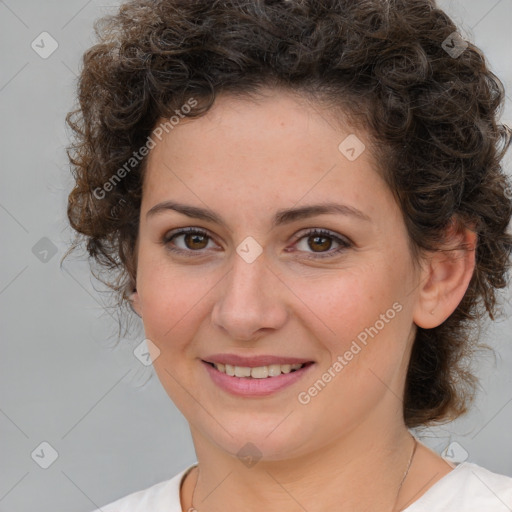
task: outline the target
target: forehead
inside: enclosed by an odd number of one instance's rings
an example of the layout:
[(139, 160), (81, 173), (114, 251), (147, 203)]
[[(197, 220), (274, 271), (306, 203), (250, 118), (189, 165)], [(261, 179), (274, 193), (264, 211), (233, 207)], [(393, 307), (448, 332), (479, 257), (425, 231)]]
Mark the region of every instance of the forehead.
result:
[(362, 204), (370, 213), (374, 208), (376, 196), (386, 192), (386, 186), (377, 170), (368, 135), (360, 130), (356, 131), (338, 116), (291, 93), (272, 91), (262, 98), (252, 99), (221, 95), (211, 109), (203, 116), (196, 118), (184, 118), (162, 135), (148, 156), (144, 187), (143, 204), (147, 212), (156, 202), (172, 199), (199, 205), (237, 205), (242, 212), (250, 207), (257, 209), (271, 205), (285, 207), (300, 203), (343, 201)]

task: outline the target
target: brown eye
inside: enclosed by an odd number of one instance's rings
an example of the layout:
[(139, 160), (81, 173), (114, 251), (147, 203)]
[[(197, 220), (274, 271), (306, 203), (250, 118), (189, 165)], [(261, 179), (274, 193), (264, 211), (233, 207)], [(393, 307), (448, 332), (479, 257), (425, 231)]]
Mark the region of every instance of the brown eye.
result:
[[(346, 238), (336, 235), (330, 231), (319, 229), (314, 229), (301, 236), (296, 244), (300, 250), (299, 252), (305, 252), (310, 254), (305, 257), (315, 259), (332, 257), (351, 247), (353, 244)], [(334, 250), (330, 250), (333, 244), (333, 242), (339, 246), (334, 248)], [(301, 244), (301, 240), (307, 240), (307, 244)]]
[(188, 233), (183, 235), (184, 236), (183, 240), (184, 240), (186, 246), (191, 249), (204, 249), (207, 244), (207, 236), (197, 233)]
[(325, 236), (324, 235), (320, 236), (316, 235), (317, 236), (312, 236), (308, 237), (309, 243), (308, 241), (308, 246), (314, 251), (324, 252), (325, 250), (329, 250), (332, 244), (331, 237)]
[(165, 235), (161, 243), (170, 251), (188, 255), (195, 255), (194, 252), (200, 253), (202, 250), (206, 249), (211, 238), (206, 231), (196, 228), (188, 228), (184, 229), (178, 230)]

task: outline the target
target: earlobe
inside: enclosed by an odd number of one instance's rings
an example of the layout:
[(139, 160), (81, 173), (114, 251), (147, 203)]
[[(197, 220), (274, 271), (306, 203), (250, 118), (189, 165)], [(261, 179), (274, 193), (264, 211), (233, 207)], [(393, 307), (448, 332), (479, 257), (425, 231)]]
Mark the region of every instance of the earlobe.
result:
[(138, 315), (141, 319), (142, 318), (142, 314), (141, 310), (139, 297), (138, 293), (136, 289), (135, 288), (131, 294), (130, 294), (128, 298), (130, 307), (134, 313)]
[(453, 224), (446, 236), (450, 241), (448, 247), (438, 251), (430, 252), (423, 268), (417, 302), (415, 306), (413, 320), (417, 326), (427, 329), (436, 327), (443, 323), (455, 310), (464, 297), (474, 272), (477, 237), (476, 233), (468, 228), (457, 232)]

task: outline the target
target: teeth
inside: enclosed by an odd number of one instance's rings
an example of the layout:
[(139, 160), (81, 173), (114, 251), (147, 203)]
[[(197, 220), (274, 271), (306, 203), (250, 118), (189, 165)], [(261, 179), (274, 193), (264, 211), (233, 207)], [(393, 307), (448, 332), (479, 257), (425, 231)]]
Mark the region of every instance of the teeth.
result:
[(282, 372), (286, 374), (299, 369), (304, 365), (302, 364), (282, 364), (284, 365), (275, 364), (258, 367), (244, 367), (234, 366), (227, 364), (225, 365), (221, 363), (213, 363), (216, 369), (221, 372), (231, 376), (262, 379), (263, 378), (279, 376)]
[(251, 375), (251, 368), (247, 367), (243, 367), (235, 366), (234, 368), (235, 376), (238, 377), (250, 377)]

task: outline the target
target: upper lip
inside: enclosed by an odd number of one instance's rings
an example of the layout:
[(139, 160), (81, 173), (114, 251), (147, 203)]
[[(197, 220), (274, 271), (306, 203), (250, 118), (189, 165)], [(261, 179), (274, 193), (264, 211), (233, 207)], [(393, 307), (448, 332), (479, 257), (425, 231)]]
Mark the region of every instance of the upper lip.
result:
[(204, 358), (203, 361), (211, 363), (224, 364), (228, 364), (233, 366), (246, 367), (252, 367), (267, 366), (273, 364), (301, 364), (308, 363), (313, 361), (309, 359), (293, 357), (268, 355), (242, 356), (234, 354), (214, 354)]

